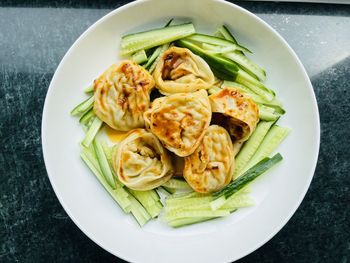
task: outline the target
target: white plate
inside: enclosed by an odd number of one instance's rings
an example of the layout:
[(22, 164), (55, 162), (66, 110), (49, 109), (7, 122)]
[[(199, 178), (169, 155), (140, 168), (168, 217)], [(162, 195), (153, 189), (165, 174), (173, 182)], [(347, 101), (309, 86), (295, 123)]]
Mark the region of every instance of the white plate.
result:
[[(61, 62), (51, 82), (44, 106), (42, 125), (42, 140), (45, 163), (52, 186), (60, 202), (73, 221), (89, 238), (114, 255), (132, 262), (225, 262), (236, 260), (252, 252), (273, 237), (286, 223), (300, 204), (310, 184), (314, 171), (318, 155), (320, 131), (317, 105), (311, 84), (305, 70), (296, 55), (284, 40), (268, 25), (256, 16), (237, 6), (223, 1), (203, 0), (156, 0), (152, 1), (137, 1), (122, 7), (108, 14), (93, 25), (74, 43)], [(76, 118), (70, 117), (69, 111), (84, 98), (83, 89), (111, 64), (117, 61), (120, 37), (124, 34), (163, 25), (170, 18), (179, 18), (193, 21), (198, 31), (210, 33), (219, 25), (224, 23), (233, 28), (240, 42), (248, 47), (254, 52), (253, 59), (265, 68), (268, 74), (268, 85), (274, 89), (284, 104), (287, 112), (280, 121), (281, 125), (289, 126), (293, 131), (278, 149), (285, 158), (277, 168), (260, 178), (252, 184), (252, 195), (258, 204), (251, 208), (242, 209), (228, 217), (178, 229), (173, 229), (158, 221), (151, 222), (141, 229), (130, 215), (125, 215), (79, 158), (79, 142), (83, 137), (83, 132)]]

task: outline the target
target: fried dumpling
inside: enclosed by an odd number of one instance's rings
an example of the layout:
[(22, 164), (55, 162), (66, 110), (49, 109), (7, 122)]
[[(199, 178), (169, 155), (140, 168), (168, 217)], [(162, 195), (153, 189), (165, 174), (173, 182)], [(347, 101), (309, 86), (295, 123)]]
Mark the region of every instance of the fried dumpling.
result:
[(193, 92), (203, 89), (209, 89), (214, 84), (215, 80), (213, 73), (207, 63), (200, 57), (192, 53), (189, 49), (176, 47), (172, 47), (163, 53), (161, 58), (158, 62), (154, 71), (153, 76), (157, 87), (161, 93), (166, 94)]
[(144, 129), (135, 129), (130, 131), (127, 137), (122, 141), (118, 145), (114, 150), (112, 157), (113, 164), (113, 168), (119, 179), (122, 183), (131, 189), (143, 191), (153, 189), (161, 185), (170, 179), (174, 172), (171, 160), (169, 154), (157, 138), (157, 137), (150, 132)]
[(144, 127), (144, 121), (143, 114), (145, 110), (149, 108), (150, 102), (150, 94), (151, 90), (154, 86), (154, 81), (151, 75), (142, 67), (131, 61), (124, 61), (117, 65), (114, 64), (107, 69), (99, 78), (94, 81), (94, 111), (97, 116), (115, 130), (124, 131), (128, 131), (135, 128)]
[(210, 101), (213, 114), (217, 114), (218, 113), (223, 114), (224, 118), (225, 125), (224, 126), (228, 129), (230, 134), (234, 137), (235, 141), (240, 141), (242, 142), (247, 140), (255, 129), (257, 124), (259, 120), (259, 112), (258, 107), (254, 101), (249, 97), (242, 94), (236, 89), (229, 87), (224, 87), (222, 90), (216, 93), (209, 96)]
[(211, 111), (209, 99), (205, 90), (201, 90), (193, 93), (179, 93), (164, 97), (159, 98), (152, 102), (151, 108), (145, 112), (145, 117), (146, 127), (156, 135), (166, 148), (181, 157), (187, 156), (193, 153), (198, 146), (210, 123), (211, 117)]
[(196, 192), (207, 193), (218, 191), (230, 182), (232, 178), (234, 169), (234, 150), (232, 142), (227, 130), (220, 126), (216, 125), (210, 125), (206, 132), (201, 143), (194, 153), (189, 156), (185, 157), (185, 163), (183, 173), (184, 178), (188, 183)]

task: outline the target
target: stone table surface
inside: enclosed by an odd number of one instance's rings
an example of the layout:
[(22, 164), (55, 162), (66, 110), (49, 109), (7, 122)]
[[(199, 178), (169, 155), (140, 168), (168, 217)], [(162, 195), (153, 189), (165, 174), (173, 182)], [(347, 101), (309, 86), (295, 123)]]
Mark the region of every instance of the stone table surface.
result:
[[(44, 100), (51, 79), (58, 64), (67, 50), (79, 35), (98, 19), (110, 11), (128, 2), (107, 0), (97, 1), (86, 0), (80, 1), (42, 1), (38, 0), (20, 1), (2, 0), (0, 4), (0, 195), (0, 262), (117, 262), (116, 258), (98, 246), (83, 234), (67, 215), (58, 201), (52, 189), (47, 176), (41, 150), (41, 119)], [(251, 254), (240, 260), (242, 262), (350, 262), (350, 90), (350, 5), (247, 2), (240, 1), (236, 3), (255, 13), (275, 28), (289, 43), (299, 56), (306, 68), (310, 77), (317, 97), (321, 122), (321, 147), (316, 171), (310, 188), (300, 207), (285, 227), (266, 244)]]

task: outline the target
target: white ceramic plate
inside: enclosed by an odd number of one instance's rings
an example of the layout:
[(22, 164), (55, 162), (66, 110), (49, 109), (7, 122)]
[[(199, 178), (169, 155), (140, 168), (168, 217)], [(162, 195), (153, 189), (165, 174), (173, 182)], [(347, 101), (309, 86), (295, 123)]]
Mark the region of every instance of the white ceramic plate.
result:
[[(137, 1), (122, 7), (108, 14), (93, 25), (74, 43), (61, 62), (51, 82), (44, 106), (42, 125), (42, 140), (44, 157), (48, 174), (55, 193), (65, 210), (80, 229), (96, 243), (114, 255), (133, 262), (227, 262), (239, 259), (258, 248), (270, 239), (283, 227), (299, 206), (310, 184), (314, 171), (318, 155), (320, 130), (317, 105), (310, 81), (300, 61), (285, 41), (268, 25), (256, 16), (237, 6), (223, 1), (203, 0), (156, 0), (152, 1)], [(211, 221), (174, 230), (158, 220), (149, 223), (141, 229), (130, 215), (125, 215), (79, 158), (79, 148), (78, 143), (83, 137), (83, 132), (77, 121), (69, 115), (70, 110), (84, 98), (83, 89), (111, 64), (118, 61), (119, 38), (126, 33), (162, 26), (169, 18), (193, 21), (198, 31), (212, 33), (217, 26), (224, 23), (233, 28), (240, 42), (248, 47), (254, 52), (253, 59), (267, 70), (268, 76), (267, 84), (275, 90), (285, 106), (287, 113), (280, 121), (281, 125), (289, 126), (293, 131), (278, 149), (285, 158), (277, 168), (258, 179), (252, 185), (252, 195), (256, 202), (256, 206), (240, 210), (226, 218)]]

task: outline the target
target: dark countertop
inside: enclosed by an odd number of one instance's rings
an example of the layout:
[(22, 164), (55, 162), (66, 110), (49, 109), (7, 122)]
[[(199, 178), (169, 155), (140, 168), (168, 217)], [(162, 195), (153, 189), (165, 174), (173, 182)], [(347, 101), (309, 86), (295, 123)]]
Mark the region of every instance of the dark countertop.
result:
[[(65, 53), (78, 36), (100, 17), (128, 1), (57, 1), (14, 1), (6, 0), (0, 2), (0, 138), (0, 262), (115, 262), (116, 258), (89, 240), (72, 222), (59, 203), (52, 189), (47, 176), (42, 156), (40, 132), (42, 108), (47, 90), (55, 69)], [(287, 3), (236, 2), (240, 5), (257, 14), (274, 27), (290, 44), (306, 67), (314, 87), (319, 106), (321, 122), (321, 146), (317, 168), (310, 188), (302, 204), (287, 225), (271, 240), (255, 252), (244, 258), (239, 262), (350, 262), (350, 256), (350, 113), (350, 5), (303, 4)]]

